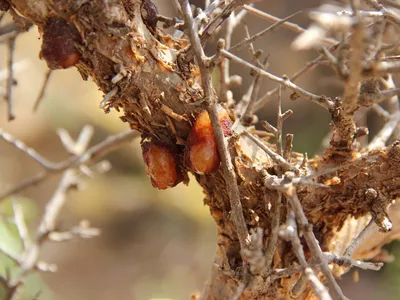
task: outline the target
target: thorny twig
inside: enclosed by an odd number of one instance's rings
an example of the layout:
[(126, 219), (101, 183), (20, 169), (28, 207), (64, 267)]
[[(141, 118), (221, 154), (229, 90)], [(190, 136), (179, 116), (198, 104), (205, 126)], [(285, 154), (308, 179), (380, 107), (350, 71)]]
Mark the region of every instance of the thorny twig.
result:
[[(307, 99), (312, 101), (320, 105), (326, 109), (331, 111), (334, 107), (334, 104), (332, 100), (325, 96), (319, 96), (309, 92), (303, 89), (296, 85), (287, 78), (281, 78), (261, 69), (233, 54), (223, 49), (220, 50), (221, 55), (247, 67), (255, 71), (271, 80), (276, 82), (286, 87), (292, 89), (296, 93), (303, 96)], [(291, 97), (296, 98), (296, 94)]]
[[(219, 98), (219, 102), (225, 102), (229, 104), (230, 99), (229, 94), (229, 90), (234, 84), (241, 85), (241, 77), (235, 76), (230, 76), (229, 67), (229, 60), (224, 58), (220, 61), (219, 66), (220, 75)], [(240, 23), (247, 11), (244, 10), (236, 15), (233, 11), (227, 19), (222, 28), (225, 30), (224, 37), (225, 47), (230, 49), (231, 45), (232, 35), (235, 29)]]
[(223, 171), (225, 180), (233, 214), (233, 219), (237, 230), (240, 243), (242, 249), (247, 248), (248, 232), (243, 214), (239, 191), (236, 180), (236, 175), (232, 163), (230, 154), (226, 146), (224, 135), (219, 119), (217, 108), (217, 101), (216, 101), (212, 85), (210, 71), (206, 64), (207, 60), (204, 53), (191, 12), (189, 2), (186, 0), (180, 0), (186, 26), (196, 59), (200, 69), (204, 89), (205, 97), (208, 101), (208, 105), (207, 110), (210, 116), (212, 126), (217, 143), (219, 153), (221, 157)]
[[(254, 109), (259, 90), (262, 80), (259, 73), (252, 71), (254, 77), (252, 85), (250, 97), (248, 101), (244, 112), (241, 117), (241, 120), (244, 125), (251, 125), (254, 121), (255, 118), (254, 113)], [(261, 52), (255, 51), (254, 47), (252, 42), (250, 42), (249, 47), (250, 54), (253, 56), (253, 60), (260, 68), (264, 69), (268, 63), (266, 58), (263, 64), (259, 60), (259, 56)], [(250, 36), (248, 28), (246, 24), (244, 25), (247, 37)]]
[[(292, 82), (296, 81), (299, 77), (303, 75), (307, 72), (310, 71), (316, 67), (321, 61), (325, 56), (324, 54), (321, 54), (311, 61), (305, 64), (305, 66), (290, 77), (290, 79)], [(263, 107), (278, 91), (278, 87), (277, 87), (272, 90), (267, 92), (261, 98), (257, 100), (256, 108), (256, 112), (257, 111)], [(324, 47), (321, 49), (325, 49), (325, 52), (331, 52), (335, 50), (341, 45), (340, 44), (339, 42), (336, 43), (332, 45), (327, 49)], [(353, 35), (350, 34), (348, 38), (349, 38)]]
[[(321, 55), (320, 55), (312, 61), (307, 63), (302, 69), (297, 72), (291, 77), (288, 79), (292, 82), (295, 82), (297, 78), (304, 74), (308, 71), (312, 70), (322, 59), (325, 56)], [(257, 111), (263, 107), (264, 107), (267, 102), (278, 92), (279, 88), (279, 86), (271, 90), (266, 93), (256, 101), (255, 110), (256, 111)]]
[[(222, 102), (228, 102), (228, 90), (230, 82), (229, 64), (229, 60), (227, 59), (222, 59), (220, 63), (219, 64), (220, 79), (219, 92), (219, 101)], [(225, 43), (225, 47), (229, 48), (231, 44), (231, 40), (234, 27), (233, 25), (234, 23), (234, 16), (232, 13), (231, 15), (224, 24), (225, 32), (224, 39)]]
[[(229, 67), (229, 60), (225, 58), (220, 60), (219, 67), (220, 75), (219, 98), (219, 102), (226, 102), (230, 105), (231, 97), (231, 92), (228, 90), (235, 85), (241, 85), (242, 79), (240, 76), (230, 76)], [(232, 35), (236, 27), (239, 25), (246, 14), (246, 10), (243, 10), (239, 13), (235, 15), (233, 11), (227, 19), (222, 28), (225, 29), (224, 38), (225, 48), (230, 48), (231, 44)]]

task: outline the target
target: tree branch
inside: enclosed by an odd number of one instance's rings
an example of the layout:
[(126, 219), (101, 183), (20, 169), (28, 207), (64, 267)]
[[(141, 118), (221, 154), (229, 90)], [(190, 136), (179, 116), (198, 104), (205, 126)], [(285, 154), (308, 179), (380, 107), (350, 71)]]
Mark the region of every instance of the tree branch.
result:
[(223, 130), (220, 123), (217, 108), (217, 103), (212, 86), (210, 72), (206, 64), (207, 60), (202, 49), (200, 40), (197, 33), (196, 27), (193, 21), (188, 0), (182, 0), (180, 1), (186, 25), (191, 43), (200, 69), (206, 102), (207, 106), (207, 110), (210, 116), (211, 121), (215, 137), (217, 142), (218, 150), (222, 160), (222, 167), (224, 172), (224, 176), (228, 191), (233, 215), (233, 220), (236, 228), (242, 250), (246, 248), (248, 243), (248, 232), (242, 209), (239, 190), (237, 185), (236, 176), (233, 167), (230, 154), (227, 149), (224, 136)]

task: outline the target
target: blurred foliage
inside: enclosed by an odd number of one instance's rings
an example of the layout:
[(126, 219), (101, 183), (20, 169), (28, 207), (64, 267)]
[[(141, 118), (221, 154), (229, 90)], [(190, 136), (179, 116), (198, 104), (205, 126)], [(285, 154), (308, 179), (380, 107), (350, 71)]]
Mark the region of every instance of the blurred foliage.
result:
[(385, 247), (394, 257), (394, 261), (392, 263), (385, 265), (383, 272), (385, 288), (386, 288), (391, 292), (387, 293), (392, 296), (389, 300), (395, 300), (399, 299), (400, 293), (400, 241), (395, 241)]

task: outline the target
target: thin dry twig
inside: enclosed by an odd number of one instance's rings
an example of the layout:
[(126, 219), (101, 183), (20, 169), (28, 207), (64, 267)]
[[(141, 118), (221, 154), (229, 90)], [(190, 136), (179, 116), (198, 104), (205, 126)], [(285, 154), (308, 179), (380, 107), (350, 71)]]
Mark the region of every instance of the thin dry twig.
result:
[[(231, 76), (229, 70), (229, 59), (222, 59), (219, 64), (220, 70), (220, 83), (219, 102), (228, 102), (227, 91), (228, 93), (228, 88), (232, 87), (234, 84), (239, 85), (241, 84), (241, 76)], [(231, 42), (233, 33), (236, 28), (243, 23), (242, 21), (248, 11), (243, 10), (238, 13), (232, 12), (223, 24), (223, 26), (219, 27), (220, 31), (225, 31), (224, 34), (223, 39), (225, 43), (225, 48), (231, 48)]]
[(227, 49), (231, 52), (235, 50), (239, 50), (245, 46), (253, 42), (260, 37), (261, 37), (268, 33), (273, 31), (293, 17), (301, 13), (301, 11), (299, 11), (287, 17), (276, 22), (270, 26), (256, 34), (250, 37), (247, 37), (242, 41), (238, 43), (231, 47), (227, 46)]
[(44, 96), (50, 79), (51, 75), (53, 71), (54, 70), (50, 69), (46, 72), (44, 81), (38, 96), (35, 102), (33, 107), (33, 111), (36, 111)]
[[(321, 61), (325, 56), (321, 54), (311, 61), (306, 63), (304, 67), (298, 71), (289, 78), (290, 81), (294, 82), (301, 76), (315, 68)], [(278, 92), (279, 86), (272, 90), (267, 92), (261, 98), (257, 100), (256, 104), (255, 111), (257, 111), (263, 107), (267, 103), (268, 103), (271, 98)], [(339, 45), (339, 43), (334, 44), (336, 45), (331, 46), (328, 50), (330, 52), (336, 50)]]
[[(216, 30), (229, 16), (232, 12), (246, 1), (244, 0), (239, 1), (233, 0), (229, 2), (224, 0), (216, 0), (208, 6), (205, 12), (206, 15), (211, 15), (206, 12), (215, 4), (217, 5), (213, 10), (217, 7), (222, 8), (221, 12), (214, 17), (205, 27), (201, 32), (201, 44), (204, 45), (208, 39)], [(201, 14), (196, 18), (195, 24), (198, 25), (198, 21), (200, 21), (202, 17)], [(180, 0), (181, 4), (182, 7), (182, 0)]]
[(361, 242), (365, 236), (367, 234), (374, 228), (376, 228), (374, 220), (371, 217), (371, 219), (367, 225), (358, 235), (349, 246), (348, 246), (343, 255), (343, 257), (347, 258), (351, 258), (354, 252), (357, 247)]
[(8, 61), (7, 65), (8, 67), (8, 71), (7, 90), (6, 97), (8, 108), (8, 121), (11, 121), (15, 119), (15, 116), (13, 110), (13, 87), (15, 82), (14, 79), (14, 60), (15, 44), (16, 36), (12, 36), (14, 37), (9, 38), (8, 45)]
[[(313, 94), (303, 89), (296, 85), (287, 78), (281, 78), (274, 75), (266, 71), (261, 69), (233, 54), (223, 49), (220, 50), (221, 55), (249, 68), (255, 71), (271, 80), (276, 82), (292, 90), (299, 95), (303, 96), (307, 99), (312, 101), (320, 105), (326, 109), (330, 111), (334, 108), (334, 104), (332, 100), (325, 96), (321, 96)], [(296, 96), (294, 95), (291, 97), (296, 98)]]
[(90, 238), (94, 237), (99, 236), (101, 232), (100, 229), (90, 227), (90, 223), (86, 220), (82, 220), (78, 225), (71, 228), (70, 230), (66, 231), (53, 231), (48, 234), (48, 238), (49, 240), (58, 242), (62, 241), (66, 241), (71, 239), (75, 237), (86, 238)]
[(15, 37), (24, 31), (28, 31), (28, 30), (33, 24), (28, 20), (24, 18), (23, 18), (19, 15), (12, 9), (10, 9), (10, 13), (13, 17), (15, 22), (10, 23), (0, 27), (0, 42), (10, 38)]
[(383, 127), (373, 139), (369, 144), (367, 148), (368, 151), (384, 147), (386, 143), (392, 135), (394, 131), (398, 125), (400, 121), (400, 112), (397, 112), (389, 117), (389, 119)]
[(45, 212), (40, 223), (36, 234), (36, 238), (37, 242), (42, 240), (47, 234), (56, 229), (56, 221), (66, 200), (66, 194), (70, 188), (77, 185), (77, 175), (75, 170), (71, 169), (67, 169), (64, 173), (62, 177), (56, 190), (51, 199), (47, 204), (45, 208)]
[(282, 141), (283, 125), (285, 121), (289, 116), (293, 114), (293, 110), (288, 110), (283, 113), (282, 112), (282, 101), (281, 86), (279, 86), (278, 100), (277, 113), (276, 140), (277, 150), (278, 154), (282, 156), (283, 154), (283, 145)]
[(209, 105), (207, 108), (211, 120), (212, 126), (217, 143), (219, 153), (221, 158), (225, 181), (226, 183), (232, 210), (234, 223), (236, 227), (241, 247), (243, 249), (247, 248), (248, 232), (247, 227), (244, 219), (238, 186), (237, 187), (236, 175), (232, 163), (230, 155), (226, 145), (223, 131), (219, 119), (217, 108), (217, 101), (216, 101), (212, 85), (210, 71), (206, 65), (206, 59), (192, 16), (189, 3), (187, 0), (180, 0), (186, 26), (196, 59), (200, 69), (205, 96)]
[(0, 199), (4, 199), (10, 195), (18, 192), (29, 186), (35, 185), (42, 181), (48, 177), (52, 174), (58, 173), (64, 171), (69, 168), (76, 167), (83, 164), (87, 164), (95, 160), (105, 156), (108, 153), (120, 148), (121, 146), (130, 141), (134, 138), (139, 136), (139, 133), (135, 131), (130, 130), (128, 131), (111, 136), (108, 137), (104, 140), (88, 149), (88, 150), (80, 155), (75, 155), (66, 160), (58, 163), (54, 163), (57, 167), (50, 170), (46, 170), (45, 172), (41, 172), (32, 177), (27, 179), (12, 187), (8, 189), (0, 195)]
[[(312, 61), (307, 63), (302, 69), (297, 72), (291, 77), (288, 79), (292, 82), (295, 82), (300, 76), (311, 70), (321, 61), (324, 56), (320, 55)], [(257, 99), (255, 107), (255, 111), (257, 111), (266, 105), (274, 95), (278, 92), (279, 88), (279, 86), (265, 93), (261, 98)]]
[[(375, 64), (373, 68), (367, 64), (363, 64), (363, 68), (362, 72), (363, 76), (372, 76), (379, 75), (379, 73), (386, 74), (391, 70), (397, 70), (398, 68), (397, 64), (389, 66), (379, 63)], [(313, 69), (317, 64), (321, 63), (321, 60), (326, 56), (323, 54), (317, 57), (313, 60), (309, 62), (300, 70), (293, 75), (290, 79), (293, 82), (302, 75), (307, 72)], [(279, 88), (274, 88), (273, 90), (269, 91), (265, 94), (259, 99), (257, 101), (256, 107), (256, 111), (262, 108), (277, 92)], [(322, 47), (325, 53), (329, 53), (337, 48), (341, 43), (337, 42), (330, 45), (329, 49)], [(344, 43), (348, 39), (352, 38), (353, 34), (351, 33), (345, 38)], [(273, 19), (270, 20), (275, 21), (279, 19), (272, 16), (265, 14)], [(297, 31), (298, 32), (304, 32), (305, 28)], [(328, 57), (334, 57), (330, 53)], [(295, 28), (296, 24), (292, 24), (295, 25), (292, 29)]]
[(385, 79), (381, 78), (380, 82), (381, 82), (386, 90), (381, 91), (380, 94), (379, 100), (383, 100), (389, 98), (388, 105), (388, 110), (392, 115), (400, 110), (400, 106), (398, 94), (399, 94), (395, 84), (393, 78), (392, 74), (388, 74)]
[[(67, 169), (64, 173), (55, 192), (50, 200), (46, 205), (44, 214), (37, 229), (34, 241), (32, 242), (29, 237), (27, 228), (23, 218), (22, 212), (17, 204), (13, 202), (15, 221), (21, 237), (24, 243), (24, 250), (19, 259), (18, 264), (20, 267), (18, 277), (11, 281), (11, 286), (15, 286), (19, 288), (22, 284), (25, 277), (31, 272), (37, 268), (43, 271), (54, 271), (55, 267), (38, 261), (41, 247), (44, 241), (47, 240), (49, 233), (55, 230), (57, 219), (66, 200), (66, 196), (70, 188), (77, 185), (77, 172), (73, 169)], [(87, 125), (82, 131), (75, 144), (75, 149), (80, 149), (80, 152), (77, 152), (76, 155), (83, 155), (86, 151), (85, 145), (88, 145), (92, 135), (88, 134)]]
[(393, 10), (388, 9), (378, 1), (376, 0), (366, 0), (366, 3), (382, 13), (383, 13), (384, 17), (391, 22), (392, 22), (397, 25), (400, 25), (400, 19), (398, 15), (392, 11)]
[[(251, 94), (246, 106), (244, 113), (241, 116), (241, 121), (243, 124), (248, 126), (255, 122), (254, 121), (255, 118), (254, 113), (255, 104), (257, 99), (259, 90), (262, 80), (259, 73), (252, 71), (254, 77), (251, 90)], [(259, 54), (254, 49), (253, 43), (250, 43), (249, 51), (257, 65), (259, 67), (263, 69), (266, 67), (268, 61), (269, 60), (265, 59), (264, 63), (261, 63), (258, 58)], [(248, 28), (246, 24), (244, 25), (247, 37), (250, 36)]]
[(307, 244), (311, 251), (316, 262), (320, 263), (321, 270), (326, 278), (329, 287), (334, 299), (347, 299), (343, 294), (325, 260), (321, 249), (316, 239), (312, 230), (312, 225), (308, 223), (308, 221), (305, 215), (295, 189), (293, 186), (289, 186), (283, 191), (295, 214), (297, 221), (301, 227)]
[[(292, 152), (293, 147), (293, 143), (294, 135), (292, 134), (286, 134), (285, 143), (285, 148), (283, 153), (283, 157), (290, 163), (290, 159)], [(306, 155), (305, 156), (306, 158)]]
[[(241, 77), (235, 76), (230, 77), (229, 66), (230, 61), (226, 58), (222, 58), (219, 64), (220, 76), (219, 97), (219, 101), (229, 103), (230, 100), (228, 96), (229, 89), (235, 83), (239, 85), (241, 84)], [(225, 48), (230, 48), (231, 44), (232, 36), (234, 30), (237, 26), (245, 14), (243, 12), (247, 11), (243, 11), (236, 16), (232, 13), (226, 21), (223, 27), (225, 30), (224, 38)]]
[(325, 252), (324, 254), (329, 263), (333, 263), (338, 265), (339, 266), (352, 267), (356, 267), (365, 270), (379, 271), (383, 266), (383, 263), (379, 262), (364, 262), (352, 259), (352, 258), (347, 256), (341, 257), (335, 254)]
[(294, 169), (282, 156), (276, 153), (271, 149), (264, 143), (256, 137), (248, 132), (244, 130), (243, 134), (249, 138), (253, 141), (264, 151), (270, 156), (272, 160), (273, 160), (281, 167), (285, 170), (285, 171)]
[[(387, 90), (381, 92), (380, 98), (385, 98), (386, 94), (389, 98), (390, 97), (388, 101), (388, 111), (392, 114), (394, 114), (400, 111), (400, 106), (398, 94), (396, 91), (398, 90), (396, 87), (392, 74), (388, 74), (385, 79), (383, 77), (381, 81)], [(395, 128), (392, 135), (394, 139), (398, 139), (400, 136), (400, 128), (399, 123)], [(392, 91), (396, 93), (394, 94), (390, 93), (390, 91)]]
[[(23, 243), (23, 252), (18, 256), (1, 249), (0, 251), (10, 257), (19, 267), (19, 271), (15, 278), (6, 280), (7, 293), (10, 299), (14, 299), (18, 291), (23, 284), (24, 278), (34, 270), (56, 272), (56, 266), (39, 261), (40, 250), (44, 242), (49, 239), (49, 235), (56, 229), (56, 225), (57, 219), (66, 200), (66, 195), (69, 190), (77, 185), (79, 180), (78, 173), (74, 164), (70, 164), (64, 171), (64, 173), (55, 192), (50, 200), (45, 207), (45, 211), (36, 232), (35, 239), (31, 240), (27, 226), (24, 219), (22, 208), (18, 202), (14, 201), (12, 203), (14, 214), (14, 220)], [(103, 142), (87, 150), (89, 142), (92, 137), (92, 126), (85, 126), (76, 141), (64, 140), (70, 145), (64, 144), (64, 146), (70, 149), (75, 149), (75, 155), (87, 161), (87, 157), (92, 157), (99, 154), (103, 151), (110, 150), (112, 144)], [(86, 238), (97, 236), (100, 231), (89, 228), (87, 222), (74, 229), (74, 234)]]
[[(326, 300), (330, 300), (332, 299), (328, 292), (326, 288), (320, 281), (311, 268), (306, 260), (302, 245), (299, 237), (297, 233), (297, 227), (295, 218), (295, 214), (291, 208), (288, 213), (285, 229), (281, 231), (280, 235), (292, 243), (293, 250), (301, 265), (304, 269), (304, 274), (310, 283), (319, 299)], [(294, 296), (298, 296), (302, 292), (305, 281), (304, 282), (300, 276), (300, 278), (294, 287), (292, 292)]]
[(378, 104), (374, 104), (373, 106), (372, 104), (371, 110), (373, 111), (380, 117), (385, 121), (387, 122), (390, 118), (390, 113), (384, 109)]
[[(281, 22), (283, 19), (278, 18), (271, 15), (265, 12), (259, 10), (253, 7), (248, 5), (244, 5), (243, 8), (249, 12), (257, 16), (269, 21), (274, 22)], [(297, 24), (291, 22), (285, 21), (287, 22), (282, 23), (282, 26), (287, 28), (293, 31), (298, 33), (302, 33), (306, 31), (307, 30), (303, 28)], [(325, 44), (330, 45), (338, 44), (337, 43), (337, 41), (333, 39), (329, 38), (323, 38), (322, 40)]]
[[(273, 258), (275, 251), (277, 247), (278, 239), (278, 231), (280, 223), (281, 217), (280, 219), (280, 215), (282, 200), (282, 193), (277, 191), (277, 197), (272, 198), (274, 199), (272, 206), (273, 209), (271, 215), (272, 215), (271, 226), (271, 231), (267, 246), (265, 252), (265, 261), (264, 276), (270, 271)], [(263, 198), (266, 199), (266, 197)]]
[[(384, 263), (365, 262), (338, 256), (330, 253), (324, 252), (324, 258), (328, 264), (334, 263), (340, 266), (355, 267), (360, 268), (364, 270), (371, 270), (376, 271), (380, 270)], [(282, 269), (276, 269), (266, 273), (273, 278), (287, 277), (295, 274), (304, 271), (304, 267), (300, 265), (294, 264), (289, 267)], [(319, 266), (318, 263), (312, 262), (307, 265), (311, 268), (315, 268)]]
[(270, 188), (275, 189), (283, 193), (288, 201), (290, 206), (294, 213), (298, 224), (304, 235), (304, 237), (316, 263), (318, 263), (328, 283), (330, 290), (330, 292), (334, 299), (348, 299), (343, 294), (332, 273), (321, 249), (312, 230), (312, 225), (308, 221), (296, 192), (296, 190), (291, 180), (287, 182), (283, 179), (282, 181), (276, 180), (276, 176), (270, 176), (264, 169), (262, 173), (264, 177), (264, 184)]
[(254, 114), (254, 108), (257, 95), (258, 95), (259, 89), (261, 82), (260, 76), (259, 74), (255, 74), (251, 85), (249, 89), (250, 93), (249, 97), (246, 95), (242, 97), (241, 103), (239, 103), (237, 107), (243, 106), (244, 107), (244, 111), (239, 113), (241, 114), (240, 115), (241, 123), (247, 126), (252, 125), (250, 124), (255, 124), (257, 120), (256, 116)]
[[(229, 102), (228, 101), (228, 93), (230, 80), (229, 65), (229, 60), (227, 59), (222, 59), (218, 65), (220, 74), (219, 73), (220, 78), (219, 85), (219, 101), (225, 103)], [(231, 42), (231, 39), (233, 31), (233, 25), (232, 27), (234, 15), (231, 15), (227, 20), (225, 23), (225, 36), (224, 34), (225, 47), (229, 47)]]
[(58, 168), (59, 166), (43, 157), (35, 150), (29, 147), (24, 143), (21, 141), (16, 139), (10, 134), (4, 131), (0, 128), (0, 138), (1, 138), (5, 141), (14, 146), (19, 150), (25, 153), (32, 158), (44, 168), (48, 170), (53, 170)]

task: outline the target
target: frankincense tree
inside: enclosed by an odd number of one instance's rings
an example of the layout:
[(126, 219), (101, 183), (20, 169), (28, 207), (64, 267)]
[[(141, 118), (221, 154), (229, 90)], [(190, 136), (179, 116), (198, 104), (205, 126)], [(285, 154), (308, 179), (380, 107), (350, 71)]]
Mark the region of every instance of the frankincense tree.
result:
[[(257, 1), (235, 0), (206, 1), (204, 10), (191, 6), (188, 0), (171, 0), (179, 13), (173, 18), (160, 15), (156, 6), (149, 0), (0, 0), (0, 8), (14, 17), (15, 23), (0, 28), (0, 36), (6, 36), (11, 54), (17, 34), (33, 25), (37, 26), (42, 36), (41, 56), (51, 70), (75, 67), (85, 81), (90, 77), (105, 94), (99, 105), (106, 113), (113, 109), (122, 112), (121, 121), (129, 124), (132, 131), (109, 139), (90, 149), (64, 142), (74, 155), (70, 160), (57, 164), (51, 163), (6, 133), (0, 132), (3, 138), (30, 155), (42, 165), (45, 172), (7, 191), (2, 198), (55, 172), (64, 172), (57, 194), (49, 203), (34, 242), (26, 242), (24, 257), (13, 257), (25, 273), (38, 267), (38, 254), (41, 242), (54, 232), (63, 192), (74, 184), (74, 172), (120, 143), (129, 140), (140, 133), (146, 171), (155, 188), (166, 189), (188, 181), (188, 172), (192, 173), (205, 192), (205, 202), (217, 227), (217, 248), (209, 280), (195, 299), (283, 299), (289, 297), (305, 299), (346, 299), (336, 280), (353, 267), (379, 271), (383, 263), (367, 262), (378, 255), (383, 244), (399, 236), (399, 219), (389, 217), (398, 207), (395, 202), (400, 192), (400, 144), (396, 141), (400, 136), (400, 106), (393, 74), (400, 70), (397, 30), (400, 25), (400, 8), (394, 1), (362, 0), (341, 1), (338, 5), (323, 5), (308, 14), (313, 23), (307, 30), (290, 21), (291, 16), (280, 19), (257, 9)], [(281, 93), (283, 89), (289, 90), (291, 100), (312, 102), (322, 107), (331, 117), (329, 143), (321, 154), (312, 158), (292, 150), (293, 134), (283, 135), (284, 122), (294, 112), (281, 110)], [(321, 53), (292, 77), (274, 75), (268, 71), (264, 53), (254, 47), (254, 41), (278, 27), (283, 27), (300, 33), (291, 46), (296, 50), (317, 49)], [(308, 91), (294, 82), (317, 65), (329, 65), (343, 83), (343, 93), (333, 97)], [(249, 34), (238, 44), (231, 46), (232, 34), (247, 13), (274, 23), (254, 36)], [(231, 61), (251, 70), (252, 82), (242, 100), (232, 93), (232, 87), (241, 83), (238, 77), (228, 72)], [(365, 144), (359, 140), (369, 134), (368, 128), (358, 125), (357, 119), (363, 118), (368, 111), (373, 111), (385, 121), (382, 129)], [(278, 98), (277, 125), (258, 120), (257, 112), (274, 98)], [(7, 94), (9, 119), (15, 118), (12, 109), (13, 61), (10, 55)], [(212, 37), (221, 37), (212, 56), (206, 56), (204, 48)], [(263, 95), (259, 95), (261, 79), (266, 79), (274, 88)], [(250, 62), (239, 57), (236, 50), (247, 46), (252, 57)], [(78, 232), (83, 236), (96, 234), (83, 225)], [(18, 282), (8, 282), (11, 297), (19, 286)], [(384, 232), (383, 239), (371, 238), (371, 232)], [(23, 222), (17, 223), (22, 238), (25, 231)], [(214, 70), (218, 71), (218, 84), (211, 79)], [(84, 132), (77, 142), (87, 146)], [(166, 28), (173, 28), (174, 34), (166, 34)]]

